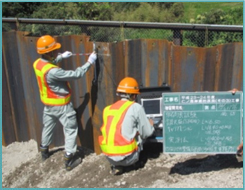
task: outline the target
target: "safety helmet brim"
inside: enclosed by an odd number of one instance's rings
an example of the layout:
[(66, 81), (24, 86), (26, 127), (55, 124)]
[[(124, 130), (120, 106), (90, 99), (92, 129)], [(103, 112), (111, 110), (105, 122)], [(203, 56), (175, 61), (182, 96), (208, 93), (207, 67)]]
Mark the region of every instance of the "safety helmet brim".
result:
[(53, 45), (51, 49), (38, 50), (36, 51), (40, 54), (43, 54), (48, 53), (57, 49), (61, 48), (61, 44), (56, 42), (54, 46)]
[(131, 94), (140, 94), (140, 93), (138, 89), (131, 89), (125, 90), (125, 87), (124, 88), (124, 89), (123, 89), (119, 87), (118, 86), (117, 91), (118, 93), (122, 93)]

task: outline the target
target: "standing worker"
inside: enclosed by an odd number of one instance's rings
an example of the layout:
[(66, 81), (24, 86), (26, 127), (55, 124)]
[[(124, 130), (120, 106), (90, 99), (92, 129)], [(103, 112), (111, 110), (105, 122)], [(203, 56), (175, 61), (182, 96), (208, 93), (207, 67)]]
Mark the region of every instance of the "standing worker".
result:
[(111, 174), (116, 175), (122, 174), (125, 166), (130, 166), (135, 164), (139, 159), (140, 153), (143, 149), (143, 144), (144, 140), (153, 134), (154, 130), (153, 124), (153, 120), (148, 120), (145, 113), (144, 108), (139, 104), (135, 102), (138, 94), (139, 94), (139, 89), (137, 81), (133, 78), (129, 77), (125, 77), (119, 84), (117, 88), (117, 94), (122, 99), (115, 103), (106, 107), (103, 111), (103, 124), (101, 128), (102, 136), (99, 137), (99, 143), (102, 151), (105, 155), (111, 165)]
[(37, 42), (37, 53), (41, 54), (41, 58), (36, 60), (33, 65), (39, 87), (40, 97), (44, 105), (43, 116), (43, 126), (41, 142), (40, 148), (41, 152), (42, 160), (46, 160), (50, 156), (49, 151), (49, 145), (51, 144), (53, 137), (54, 128), (59, 120), (63, 126), (64, 135), (65, 139), (65, 152), (64, 156), (65, 162), (65, 167), (67, 171), (72, 170), (72, 165), (75, 160), (75, 153), (77, 149), (76, 139), (78, 131), (78, 125), (76, 119), (76, 113), (70, 100), (71, 96), (71, 91), (70, 84), (67, 82), (81, 78), (89, 69), (91, 65), (95, 63), (97, 56), (94, 52), (90, 55), (87, 62), (83, 66), (79, 67), (74, 71), (70, 70), (64, 70), (56, 65), (64, 58), (69, 58), (72, 54), (71, 52), (67, 51), (59, 55), (57, 50), (61, 48), (61, 44), (56, 42), (54, 38), (49, 35), (46, 35), (39, 38)]

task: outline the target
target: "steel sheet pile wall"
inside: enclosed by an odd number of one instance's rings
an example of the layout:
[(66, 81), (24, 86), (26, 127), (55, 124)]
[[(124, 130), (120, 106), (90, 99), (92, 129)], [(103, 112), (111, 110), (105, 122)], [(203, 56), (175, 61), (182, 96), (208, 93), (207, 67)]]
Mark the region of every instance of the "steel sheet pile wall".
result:
[[(79, 126), (78, 139), (78, 144), (93, 149), (98, 153), (100, 152), (97, 139), (99, 134), (99, 129), (102, 124), (102, 116), (103, 108), (117, 100), (115, 91), (120, 80), (126, 76), (130, 76), (136, 78), (140, 85), (145, 87), (162, 85), (162, 83), (166, 83), (171, 86), (173, 92), (198, 91), (226, 91), (235, 87), (243, 91), (243, 43), (234, 43), (216, 46), (211, 48), (195, 48), (176, 46), (166, 40), (131, 40), (115, 43), (94, 42), (98, 50), (98, 58), (95, 66), (92, 67), (83, 78), (71, 83), (72, 87), (72, 101), (76, 109)], [(38, 38), (25, 36), (23, 32), (12, 32), (8, 33), (3, 33), (2, 39), (3, 61), (3, 83), (3, 105), (2, 144), (5, 146), (15, 141), (27, 141), (34, 138), (40, 144), (42, 126), (42, 112), (43, 106), (40, 100), (37, 84), (32, 64), (39, 56), (36, 52), (35, 44)], [(93, 43), (89, 41), (89, 37), (85, 36), (64, 36), (56, 38), (62, 45), (61, 52), (68, 51), (75, 53), (87, 53), (93, 51)], [(74, 70), (85, 63), (89, 56), (74, 56), (63, 61), (60, 66), (65, 69), (69, 69)], [(54, 139), (53, 146), (61, 146), (64, 142), (64, 138), (60, 123), (56, 128)]]
[(190, 91), (226, 91), (230, 89), (235, 87), (243, 91), (243, 43), (231, 43), (208, 48), (191, 48), (179, 46), (172, 46), (171, 55), (172, 60), (171, 63), (171, 68), (169, 71), (171, 74), (169, 81), (174, 92), (175, 91), (181, 92)]

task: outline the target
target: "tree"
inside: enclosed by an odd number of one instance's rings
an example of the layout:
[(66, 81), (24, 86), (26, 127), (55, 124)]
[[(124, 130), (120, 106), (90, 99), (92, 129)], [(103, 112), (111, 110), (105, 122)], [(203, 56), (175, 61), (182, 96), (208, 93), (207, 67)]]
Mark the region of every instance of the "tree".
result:
[[(144, 22), (149, 22), (182, 23), (185, 15), (184, 9), (186, 4), (182, 2), (41, 2), (43, 3), (37, 2), (2, 2), (2, 13), (3, 17), (35, 18), (46, 19), (96, 20), (104, 20)], [(31, 32), (31, 35), (38, 35), (38, 36), (49, 33), (51, 35), (65, 35), (85, 33), (92, 36), (93, 40), (116, 41), (125, 39), (148, 38), (162, 38), (169, 39), (170, 30), (144, 29), (136, 29), (105, 27), (72, 26), (66, 25), (30, 24), (20, 24), (18, 30)], [(202, 14), (198, 15), (195, 19), (192, 19), (191, 23), (206, 24), (243, 25), (243, 7), (239, 5), (237, 8), (229, 8), (224, 11), (226, 9), (213, 9), (207, 12), (202, 11)], [(231, 35), (226, 32), (218, 32), (202, 31), (198, 32), (194, 31), (183, 31), (183, 45), (190, 45), (205, 46), (207, 45), (233, 41), (242, 41), (242, 35), (238, 34)], [(3, 23), (3, 31), (11, 30), (10, 24)], [(17, 24), (12, 24), (14, 30)], [(203, 38), (201, 43), (199, 38)]]
[[(89, 2), (58, 2), (60, 3), (52, 2), (47, 2), (41, 4), (30, 16), (30, 18), (51, 19), (60, 19), (83, 20), (111, 20), (111, 8), (109, 3), (103, 2), (99, 3)], [(87, 33), (89, 36), (90, 29), (85, 27), (64, 25), (62, 26), (58, 25), (36, 24), (31, 24), (33, 25), (28, 25), (21, 28), (20, 30), (24, 30), (31, 31), (33, 35), (37, 35), (39, 36), (47, 33), (51, 35), (63, 35), (76, 34)]]
[[(197, 32), (188, 31), (185, 34), (183, 45), (190, 46), (197, 46), (201, 47), (208, 46), (212, 46), (225, 43), (235, 42), (242, 41), (243, 38), (242, 33), (222, 32), (201, 31), (197, 33)], [(221, 24), (225, 25), (238, 24), (242, 24), (243, 22), (243, 9), (244, 8), (240, 7), (239, 8), (231, 9), (227, 12), (224, 11), (220, 9), (213, 9), (208, 12), (204, 12), (203, 14), (197, 15), (197, 16), (196, 20), (193, 20), (193, 23), (202, 24)], [(200, 39), (201, 37), (202, 41)]]
[(33, 12), (37, 10), (42, 3), (38, 2), (22, 3), (24, 2), (2, 2), (2, 17), (16, 17), (29, 18), (32, 14)]
[[(115, 12), (114, 10), (113, 20), (123, 21), (152, 22), (173, 22), (177, 19), (183, 15), (184, 11), (183, 3), (177, 3), (155, 2), (133, 2), (131, 3), (119, 3), (114, 6)], [(127, 10), (129, 11), (125, 11), (125, 9)]]
[[(23, 18), (30, 18), (33, 12), (39, 8), (39, 6), (43, 3), (35, 2), (37, 3), (30, 2), (32, 3), (14, 2), (2, 2), (2, 17), (6, 17)], [(2, 28), (3, 31), (8, 31), (14, 29), (16, 29), (16, 24), (13, 24), (3, 23)], [(26, 27), (20, 26), (22, 27), (18, 28), (20, 30), (21, 30)]]
[(114, 8), (114, 12), (120, 12), (120, 13), (124, 12), (128, 12), (128, 13), (133, 11), (139, 7), (140, 6), (140, 2), (114, 2), (110, 4), (112, 5), (111, 6)]

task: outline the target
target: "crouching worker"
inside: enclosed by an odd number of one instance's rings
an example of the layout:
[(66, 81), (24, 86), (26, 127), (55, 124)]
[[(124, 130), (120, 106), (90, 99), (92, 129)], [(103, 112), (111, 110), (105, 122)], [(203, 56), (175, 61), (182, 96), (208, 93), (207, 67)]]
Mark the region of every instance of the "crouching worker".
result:
[(138, 94), (139, 94), (139, 89), (137, 81), (134, 78), (126, 77), (119, 84), (117, 88), (117, 94), (122, 99), (115, 103), (106, 107), (103, 111), (103, 124), (100, 130), (101, 130), (102, 136), (99, 137), (99, 143), (102, 151), (111, 165), (111, 169), (110, 173), (114, 175), (118, 175), (123, 173), (126, 166), (130, 166), (135, 164), (139, 159), (140, 153), (143, 149), (143, 141), (154, 133), (153, 121), (147, 119), (144, 109), (141, 105), (135, 102)]
[(43, 116), (43, 125), (40, 149), (43, 162), (50, 156), (49, 149), (49, 145), (51, 144), (53, 137), (54, 128), (59, 120), (63, 127), (64, 134), (65, 140), (65, 152), (64, 157), (65, 163), (65, 167), (68, 171), (72, 169), (72, 165), (77, 158), (75, 155), (77, 148), (76, 140), (78, 131), (78, 127), (76, 117), (76, 113), (70, 100), (71, 96), (71, 91), (70, 84), (67, 82), (70, 81), (75, 80), (83, 77), (84, 75), (95, 62), (97, 55), (93, 52), (89, 57), (87, 63), (82, 66), (77, 68), (75, 71), (69, 70), (64, 70), (56, 65), (63, 59), (69, 57), (73, 54), (67, 51), (59, 55), (58, 54), (58, 50), (61, 46), (61, 44), (56, 42), (54, 38), (48, 35), (46, 35), (39, 38), (37, 42), (37, 53), (41, 54), (41, 58), (39, 58), (34, 62), (33, 67), (36, 75), (37, 81), (39, 87), (40, 97), (44, 105)]

